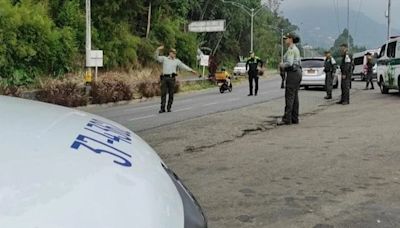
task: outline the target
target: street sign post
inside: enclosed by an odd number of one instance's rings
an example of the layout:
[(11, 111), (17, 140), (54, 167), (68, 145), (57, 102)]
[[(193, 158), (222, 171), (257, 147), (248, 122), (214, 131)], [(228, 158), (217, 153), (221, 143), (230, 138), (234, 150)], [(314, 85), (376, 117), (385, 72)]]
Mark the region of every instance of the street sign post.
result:
[(201, 55), (200, 60), (200, 66), (204, 67), (203, 68), (202, 76), (204, 80), (205, 78), (205, 67), (208, 67), (209, 65), (209, 55)]
[(212, 20), (208, 21), (195, 21), (190, 23), (188, 27), (188, 30), (191, 32), (201, 33), (206, 32), (221, 32), (225, 31), (226, 27), (226, 20)]
[(87, 67), (95, 67), (95, 81), (97, 81), (98, 69), (98, 67), (103, 67), (103, 51), (101, 50), (91, 50), (89, 53), (89, 57), (87, 63)]

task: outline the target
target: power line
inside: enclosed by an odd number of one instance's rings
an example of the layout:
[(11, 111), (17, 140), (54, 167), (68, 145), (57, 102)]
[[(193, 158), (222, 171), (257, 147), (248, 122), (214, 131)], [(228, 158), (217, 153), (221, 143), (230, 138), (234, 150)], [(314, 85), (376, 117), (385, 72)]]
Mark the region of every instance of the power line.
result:
[(359, 0), (359, 6), (357, 16), (356, 18), (355, 31), (354, 35), (356, 35), (358, 31), (358, 28), (359, 20), (361, 12), (363, 0)]
[(333, 0), (334, 11), (336, 18), (338, 33), (339, 34), (341, 33), (340, 29), (339, 8), (338, 4), (338, 0)]

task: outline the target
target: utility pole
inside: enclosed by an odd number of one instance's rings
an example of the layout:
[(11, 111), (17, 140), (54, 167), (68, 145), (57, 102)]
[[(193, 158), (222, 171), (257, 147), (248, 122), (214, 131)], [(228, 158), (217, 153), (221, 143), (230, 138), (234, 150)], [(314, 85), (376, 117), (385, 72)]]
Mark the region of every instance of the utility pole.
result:
[(251, 52), (255, 51), (254, 50), (254, 8), (251, 8)]
[(232, 1), (220, 0), (224, 3), (230, 4), (240, 8), (246, 12), (251, 18), (251, 48), (250, 46), (251, 51), (254, 51), (254, 17), (265, 7), (264, 5), (258, 8), (259, 9), (250, 8), (240, 3)]
[(348, 32), (347, 39), (347, 44), (349, 49), (351, 48), (350, 45), (350, 0), (348, 0), (347, 3), (347, 28)]
[[(90, 65), (90, 61), (91, 43), (91, 0), (86, 0), (86, 66), (89, 66)], [(90, 68), (88, 67), (89, 69), (90, 72)]]
[(388, 22), (387, 34), (387, 38), (389, 41), (391, 34), (391, 0), (388, 0), (388, 10), (387, 14)]

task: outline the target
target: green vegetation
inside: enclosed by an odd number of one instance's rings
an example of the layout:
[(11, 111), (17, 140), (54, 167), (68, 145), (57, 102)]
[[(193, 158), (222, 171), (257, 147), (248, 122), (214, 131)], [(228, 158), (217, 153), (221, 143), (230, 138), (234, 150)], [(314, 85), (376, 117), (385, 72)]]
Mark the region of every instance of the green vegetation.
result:
[[(246, 56), (250, 47), (250, 18), (241, 8), (218, 1), (204, 0), (97, 0), (92, 2), (92, 29), (93, 49), (99, 49), (104, 50), (105, 71), (140, 69), (152, 63), (153, 52), (158, 45), (164, 44), (166, 48), (175, 47), (178, 51), (178, 57), (190, 65), (196, 66), (196, 51), (199, 46), (210, 48), (220, 64), (231, 66), (239, 60), (239, 56)], [(42, 76), (57, 78), (69, 73), (81, 72), (84, 66), (85, 36), (85, 0), (0, 0), (0, 76), (4, 84), (15, 86), (28, 86)], [(271, 10), (264, 10), (255, 17), (255, 50), (260, 57), (269, 60), (269, 65), (275, 65), (279, 62), (280, 48), (280, 32), (273, 28), (282, 28), (286, 31), (291, 31), (297, 28), (277, 14), (281, 0), (272, 0), (267, 2)], [(227, 19), (227, 30), (223, 33), (196, 34), (187, 32), (187, 24), (191, 21), (213, 19)], [(261, 0), (244, 0), (239, 2), (251, 8), (257, 8), (261, 6)]]
[[(334, 44), (334, 45), (331, 49), (332, 54), (337, 60), (341, 60), (340, 58), (342, 55), (340, 50), (340, 46), (347, 43), (347, 38), (349, 33), (347, 29), (344, 29), (344, 30), (335, 41)], [(354, 53), (355, 53), (367, 50), (366, 49), (366, 47), (362, 47), (356, 46), (355, 47), (353, 38), (350, 34), (349, 39), (349, 43), (351, 48), (351, 52)]]

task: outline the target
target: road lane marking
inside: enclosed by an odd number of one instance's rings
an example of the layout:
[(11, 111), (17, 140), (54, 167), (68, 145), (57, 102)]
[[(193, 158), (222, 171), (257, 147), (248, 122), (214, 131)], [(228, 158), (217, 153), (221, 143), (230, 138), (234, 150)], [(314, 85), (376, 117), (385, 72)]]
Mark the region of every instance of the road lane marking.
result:
[(173, 111), (176, 112), (181, 112), (190, 110), (193, 108), (183, 108), (185, 109), (180, 109)]
[(240, 100), (239, 98), (233, 98), (235, 99), (230, 99), (226, 101), (231, 102), (232, 102)]
[(133, 121), (146, 119), (151, 118), (157, 116), (153, 114), (154, 115), (149, 115), (135, 118), (129, 119), (129, 121)]
[(214, 102), (212, 103), (204, 104), (203, 107), (211, 106), (219, 104), (217, 103), (219, 102)]

